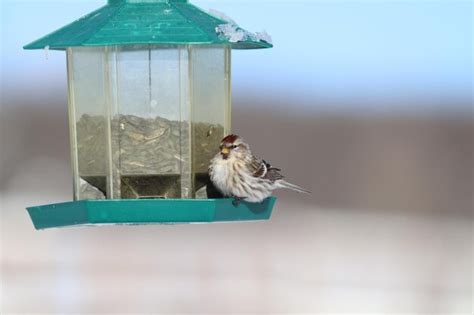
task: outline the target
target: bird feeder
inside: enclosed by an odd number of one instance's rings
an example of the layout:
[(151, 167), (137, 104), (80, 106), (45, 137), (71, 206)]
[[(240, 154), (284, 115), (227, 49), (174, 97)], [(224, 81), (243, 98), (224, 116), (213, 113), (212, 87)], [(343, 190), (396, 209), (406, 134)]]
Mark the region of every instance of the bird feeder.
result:
[(75, 201), (27, 208), (36, 228), (94, 224), (132, 224), (206, 222), (269, 219), (275, 199), (270, 198), (260, 204), (242, 203), (235, 207), (230, 199), (220, 198), (209, 182), (207, 171), (210, 159), (217, 153), (220, 140), (231, 131), (231, 49), (272, 48), (267, 36), (247, 32), (233, 22), (203, 11), (184, 0), (109, 0), (107, 5), (56, 31), (25, 46), (25, 49), (66, 50), (67, 59), (69, 102), (69, 121), (74, 197)]

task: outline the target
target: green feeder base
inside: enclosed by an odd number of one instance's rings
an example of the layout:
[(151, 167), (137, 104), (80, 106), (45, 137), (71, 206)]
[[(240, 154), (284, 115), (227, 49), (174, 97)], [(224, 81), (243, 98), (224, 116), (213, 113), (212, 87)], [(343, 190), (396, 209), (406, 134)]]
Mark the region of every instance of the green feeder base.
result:
[(242, 221), (269, 220), (273, 207), (276, 201), (276, 197), (269, 197), (261, 203), (250, 203), (242, 201), (238, 206), (233, 206), (233, 199), (134, 199), (112, 200), (84, 200), (40, 206), (35, 206), (27, 208), (35, 229), (43, 229), (57, 227), (85, 225), (124, 224), (129, 225), (152, 224), (172, 224), (195, 223), (227, 222)]

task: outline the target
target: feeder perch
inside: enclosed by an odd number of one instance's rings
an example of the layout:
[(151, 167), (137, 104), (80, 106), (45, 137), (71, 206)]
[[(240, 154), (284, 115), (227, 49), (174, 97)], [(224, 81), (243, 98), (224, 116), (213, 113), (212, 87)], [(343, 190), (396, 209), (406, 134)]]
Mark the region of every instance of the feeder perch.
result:
[(242, 203), (235, 207), (230, 199), (221, 199), (210, 183), (207, 173), (209, 161), (218, 150), (220, 140), (231, 131), (231, 49), (272, 48), (266, 37), (247, 32), (235, 24), (205, 12), (184, 0), (109, 0), (107, 5), (44, 37), (25, 46), (25, 49), (65, 50), (67, 55), (69, 102), (69, 121), (73, 179), (74, 201), (49, 205), (29, 207), (28, 211), (36, 229), (73, 225), (177, 223), (212, 222), (269, 219), (276, 198), (270, 198), (260, 204)]

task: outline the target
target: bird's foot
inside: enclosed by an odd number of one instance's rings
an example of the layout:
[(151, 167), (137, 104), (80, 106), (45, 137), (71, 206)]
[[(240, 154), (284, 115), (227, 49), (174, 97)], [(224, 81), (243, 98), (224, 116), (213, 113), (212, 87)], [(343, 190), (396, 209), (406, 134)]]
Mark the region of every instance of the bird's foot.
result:
[(243, 199), (244, 198), (238, 197), (234, 197), (234, 201), (233, 199), (232, 204), (236, 207), (238, 207)]

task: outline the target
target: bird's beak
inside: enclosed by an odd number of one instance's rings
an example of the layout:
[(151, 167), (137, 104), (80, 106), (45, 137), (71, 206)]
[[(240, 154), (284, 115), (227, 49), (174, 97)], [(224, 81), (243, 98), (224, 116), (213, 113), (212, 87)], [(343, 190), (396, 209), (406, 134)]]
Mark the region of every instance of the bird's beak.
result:
[(221, 151), (221, 155), (225, 158), (223, 159), (227, 159), (228, 156), (230, 152), (229, 148), (224, 147)]

